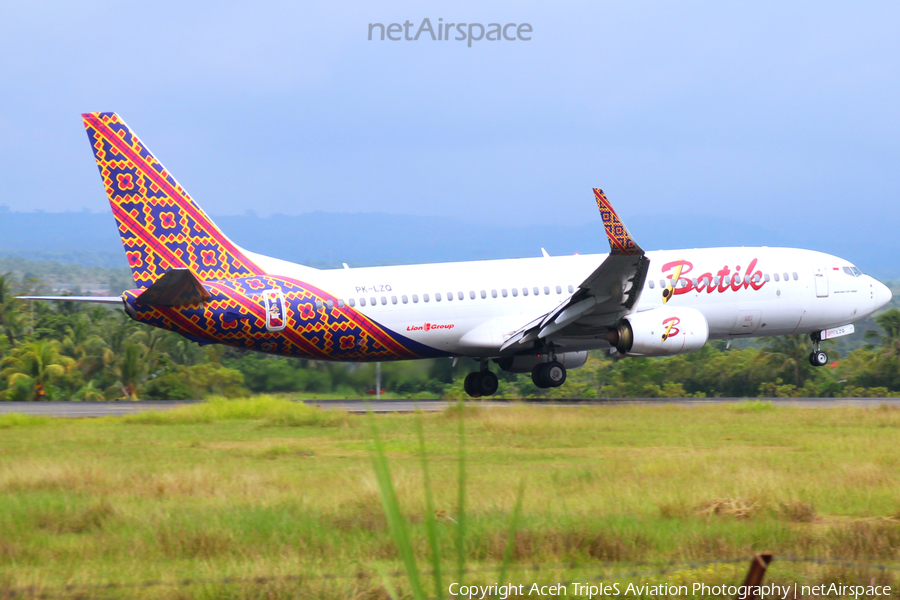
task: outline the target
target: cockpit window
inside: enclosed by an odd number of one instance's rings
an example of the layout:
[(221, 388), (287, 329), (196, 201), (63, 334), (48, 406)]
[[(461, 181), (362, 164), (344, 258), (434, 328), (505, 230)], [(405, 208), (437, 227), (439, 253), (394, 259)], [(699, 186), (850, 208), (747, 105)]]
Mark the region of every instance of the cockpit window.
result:
[(860, 277), (862, 275), (861, 271), (857, 268), (855, 267), (851, 267), (851, 269), (853, 273), (856, 277)]
[(842, 269), (844, 273), (855, 277), (855, 276), (850, 268), (845, 266)]

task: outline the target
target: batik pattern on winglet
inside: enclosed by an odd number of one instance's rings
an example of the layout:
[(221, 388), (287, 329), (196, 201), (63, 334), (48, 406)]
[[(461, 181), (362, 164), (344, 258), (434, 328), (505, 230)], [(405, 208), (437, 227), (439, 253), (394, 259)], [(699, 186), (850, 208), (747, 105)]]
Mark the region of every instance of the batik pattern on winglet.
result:
[(623, 224), (602, 190), (598, 188), (593, 189), (598, 208), (600, 212), (610, 245), (610, 250), (611, 254), (623, 255), (640, 255), (644, 254), (643, 250), (635, 243), (630, 234)]

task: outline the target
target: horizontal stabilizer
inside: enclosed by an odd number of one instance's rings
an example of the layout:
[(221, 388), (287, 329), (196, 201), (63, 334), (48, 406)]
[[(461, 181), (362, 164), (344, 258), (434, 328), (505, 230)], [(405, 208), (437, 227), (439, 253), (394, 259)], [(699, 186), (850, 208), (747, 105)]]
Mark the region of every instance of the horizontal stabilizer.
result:
[(123, 300), (122, 296), (100, 297), (102, 296), (18, 296), (17, 299), (24, 300), (36, 300), (59, 301), (84, 302), (110, 304), (121, 304)]
[(182, 306), (199, 304), (209, 300), (211, 296), (194, 273), (187, 269), (173, 269), (167, 272), (137, 297), (136, 303), (144, 305), (167, 306)]

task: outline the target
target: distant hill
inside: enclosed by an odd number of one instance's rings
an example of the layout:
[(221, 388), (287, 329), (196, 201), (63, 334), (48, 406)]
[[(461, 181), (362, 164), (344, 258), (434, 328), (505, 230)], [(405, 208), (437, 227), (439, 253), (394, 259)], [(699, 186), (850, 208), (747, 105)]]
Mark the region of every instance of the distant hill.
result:
[[(608, 250), (600, 219), (569, 226), (513, 226), (476, 219), (410, 216), (381, 213), (351, 214), (317, 212), (294, 216), (220, 216), (213, 219), (235, 243), (259, 253), (318, 267), (339, 267), (343, 261), (353, 265), (400, 264), (539, 256), (542, 246), (552, 255), (603, 252)], [(851, 260), (864, 271), (883, 279), (900, 277), (889, 224), (881, 224), (876, 230), (850, 233), (841, 230), (838, 222), (813, 229), (793, 227), (791, 223), (764, 223), (754, 219), (737, 222), (695, 216), (663, 216), (628, 218), (630, 231), (645, 249), (733, 246), (787, 246), (821, 250)], [(126, 266), (112, 214), (81, 212), (56, 213), (0, 211), (0, 256), (18, 256), (34, 260), (49, 260), (110, 268)]]

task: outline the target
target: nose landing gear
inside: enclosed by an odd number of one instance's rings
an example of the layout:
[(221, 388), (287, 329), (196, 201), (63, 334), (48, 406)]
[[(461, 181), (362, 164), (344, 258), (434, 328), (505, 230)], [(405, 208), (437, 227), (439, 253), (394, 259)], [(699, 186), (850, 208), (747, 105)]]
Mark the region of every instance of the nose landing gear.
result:
[(469, 373), (464, 380), (464, 387), (465, 391), (469, 396), (474, 398), (493, 395), (497, 392), (499, 384), (497, 376), (487, 368), (487, 360), (481, 360), (481, 370)]
[(809, 356), (809, 361), (812, 366), (819, 367), (826, 365), (828, 362), (828, 354), (820, 349), (820, 344), (821, 340), (819, 332), (810, 334), (810, 337), (813, 342), (814, 346), (813, 352)]

